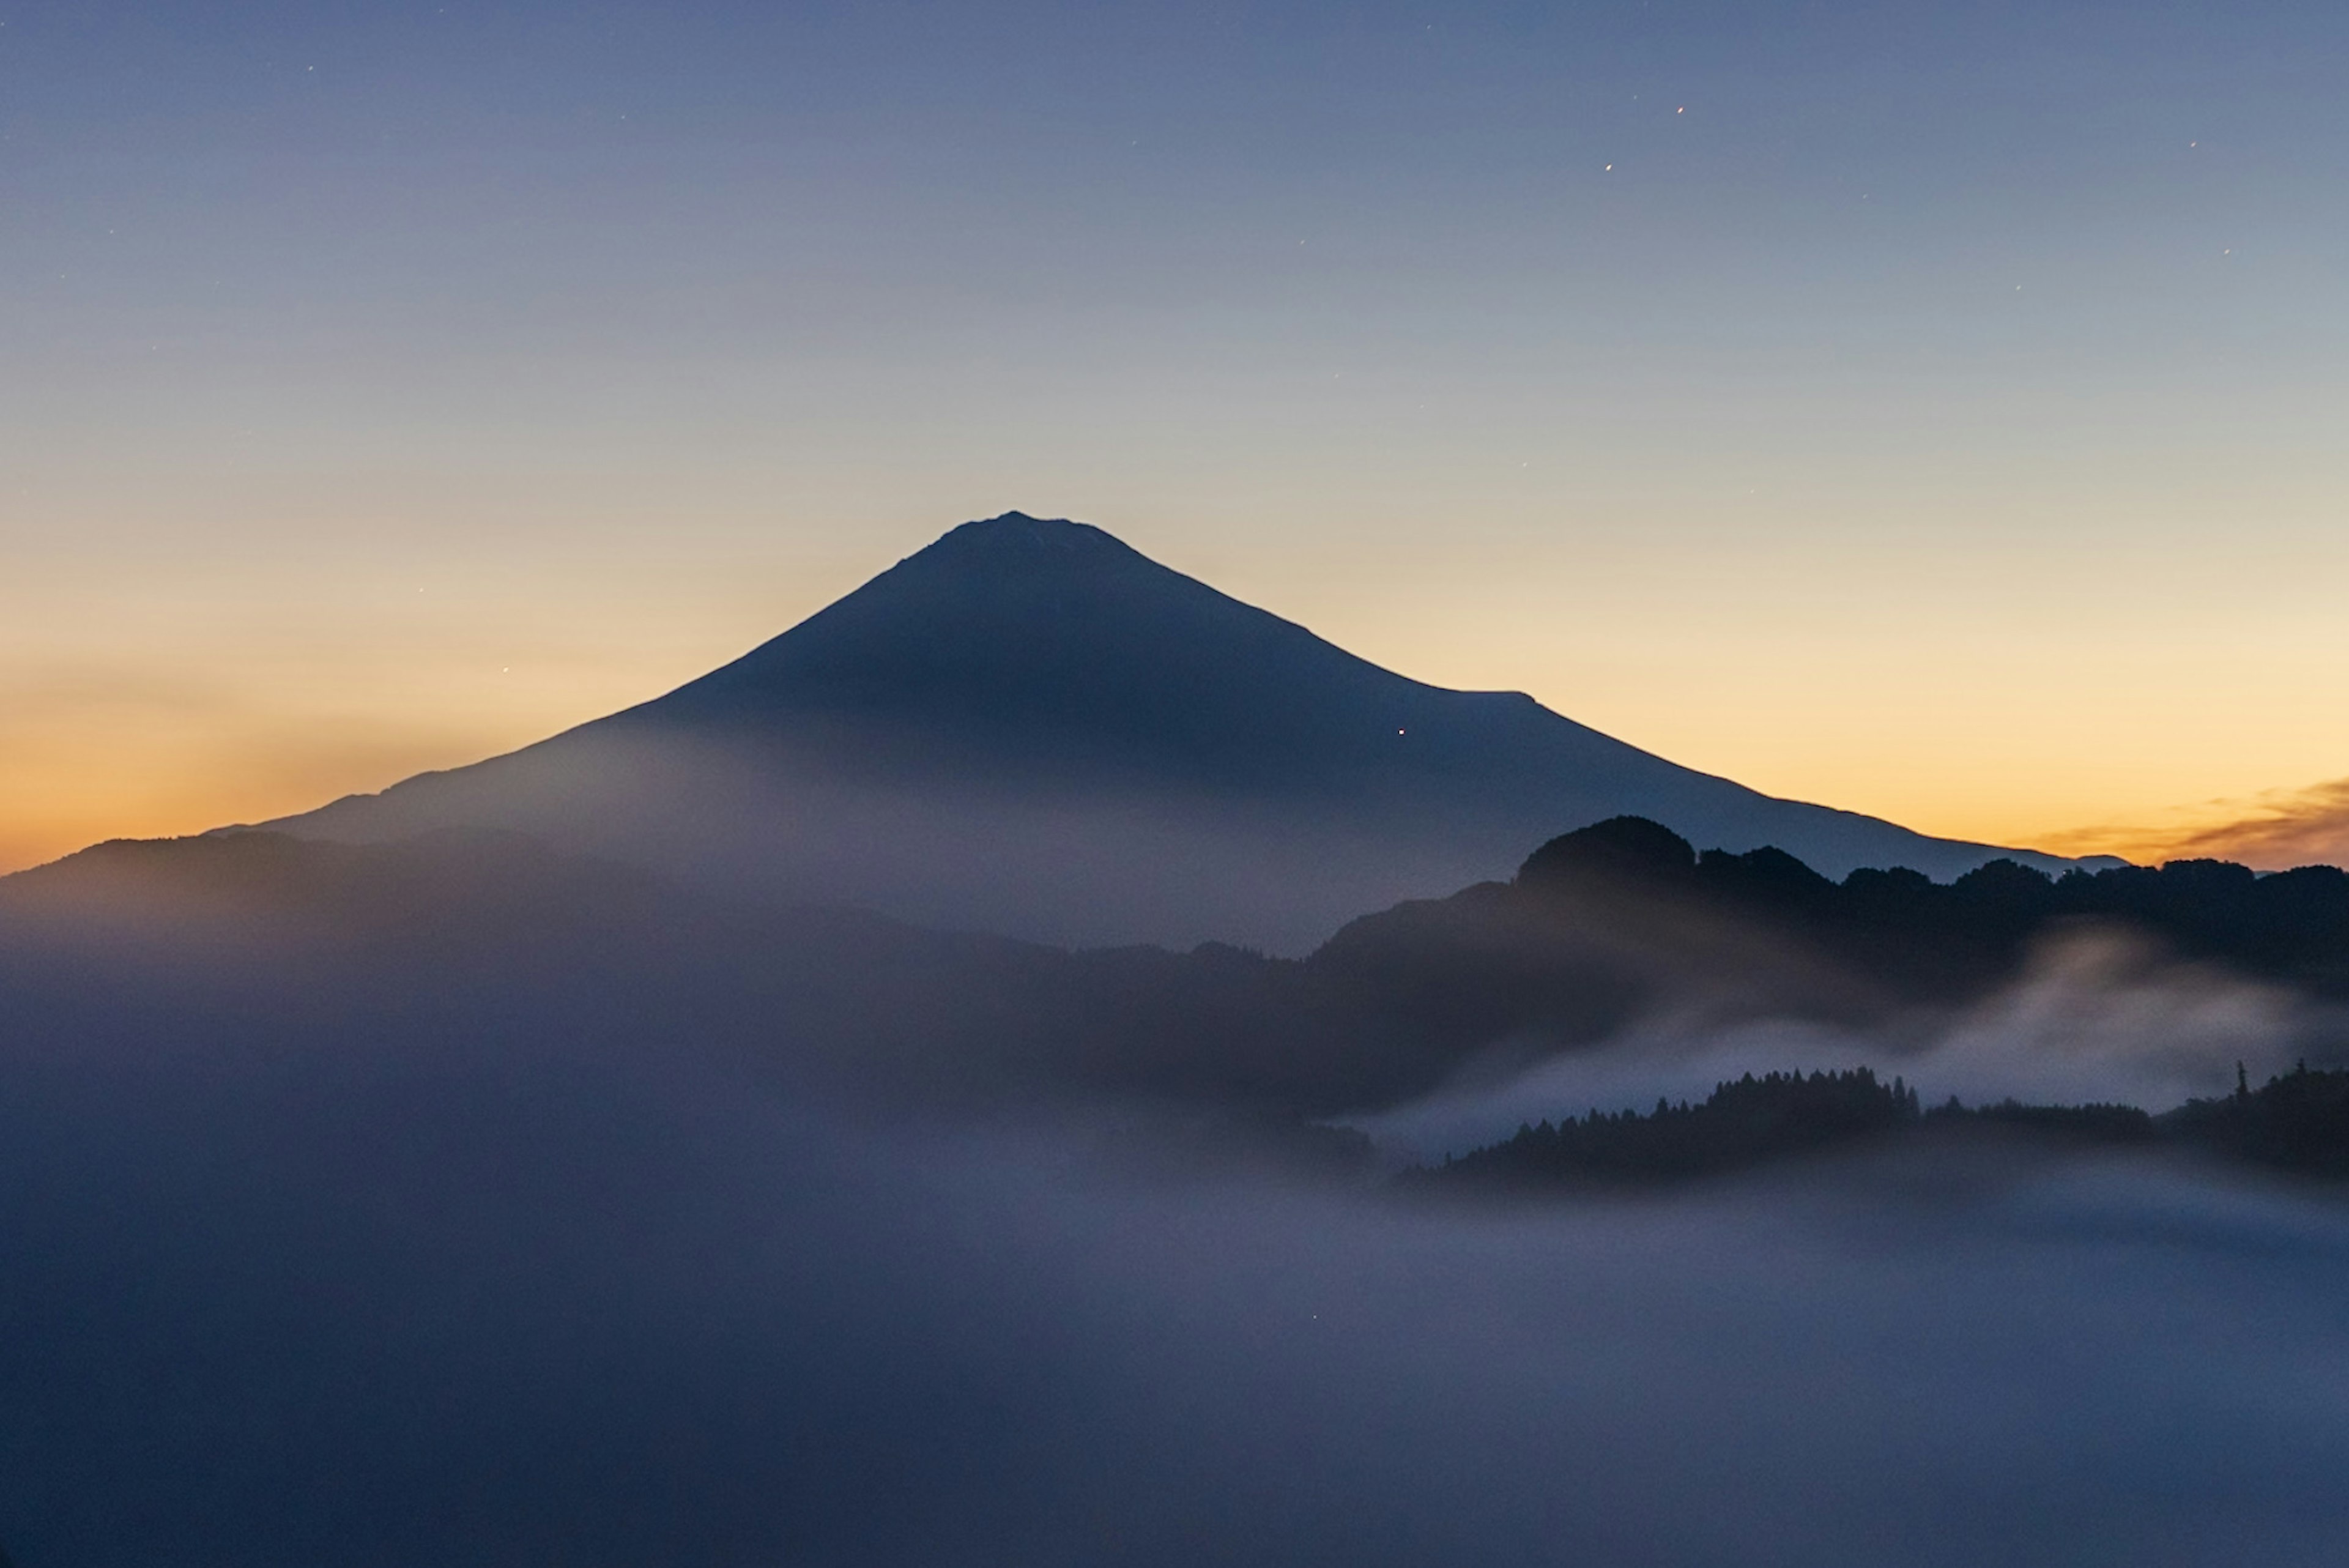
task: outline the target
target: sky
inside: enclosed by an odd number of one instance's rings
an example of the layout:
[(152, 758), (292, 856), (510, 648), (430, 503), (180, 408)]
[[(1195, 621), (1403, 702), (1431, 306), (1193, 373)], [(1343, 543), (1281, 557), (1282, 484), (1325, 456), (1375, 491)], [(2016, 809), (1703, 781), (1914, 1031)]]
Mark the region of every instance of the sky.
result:
[(2349, 528), (2343, 358), (2349, 346), (2349, 11), (2287, 4), (1047, 5), (9, 5), (0, 0), (0, 869), (105, 839), (260, 819), (498, 752), (664, 691), (770, 637), (959, 522), (1011, 509), (1078, 518), (1397, 670), (1452, 686), (1511, 689), (1685, 764), (1945, 835), (2141, 857), (2220, 850), (2273, 865), (2349, 853)]

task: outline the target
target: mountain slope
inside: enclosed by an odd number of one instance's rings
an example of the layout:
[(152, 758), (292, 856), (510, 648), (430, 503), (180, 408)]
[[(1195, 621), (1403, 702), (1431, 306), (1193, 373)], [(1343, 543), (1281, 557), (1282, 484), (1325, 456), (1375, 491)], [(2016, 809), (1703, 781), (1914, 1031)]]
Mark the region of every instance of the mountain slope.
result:
[(1547, 711), (1522, 693), (1451, 691), (1397, 675), (1146, 558), (1098, 528), (1014, 514), (964, 525), (744, 658), (660, 698), (516, 753), (270, 825), (300, 835), (366, 842), (458, 826), (523, 829), (563, 845), (783, 896), (1065, 942), (1237, 940), (1298, 951), (1358, 912), (1508, 872), (1532, 846), (1571, 827), (1629, 812), (1732, 850), (1776, 844), (1832, 876), (1859, 866), (1908, 866), (1945, 879), (2008, 851), (1924, 836), (1874, 818), (1775, 798), (1669, 763)]

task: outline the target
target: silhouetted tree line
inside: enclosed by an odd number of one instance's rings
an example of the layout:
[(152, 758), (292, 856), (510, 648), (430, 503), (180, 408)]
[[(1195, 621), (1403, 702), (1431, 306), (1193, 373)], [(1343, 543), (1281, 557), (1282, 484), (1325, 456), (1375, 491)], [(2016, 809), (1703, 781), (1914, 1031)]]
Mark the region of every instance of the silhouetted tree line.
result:
[(2010, 1097), (1968, 1108), (1953, 1096), (1943, 1105), (1928, 1109), (1921, 1119), (1926, 1123), (2005, 1126), (2055, 1135), (2080, 1141), (2112, 1143), (2152, 1142), (2159, 1131), (2156, 1117), (2137, 1106), (2100, 1102), (2069, 1106), (2023, 1103)]
[(1955, 1097), (1928, 1109), (1899, 1076), (1887, 1085), (1867, 1067), (1836, 1073), (1775, 1073), (1722, 1083), (1702, 1104), (1659, 1102), (1651, 1113), (1591, 1111), (1580, 1118), (1521, 1126), (1513, 1137), (1412, 1173), (1414, 1182), (1528, 1186), (1660, 1182), (1732, 1171), (1831, 1147), (1974, 1127), (2013, 1128), (2074, 1144), (2163, 1146), (2311, 1176), (2349, 1177), (2349, 1072), (2311, 1070), (2304, 1063), (2254, 1090), (2239, 1066), (2237, 1092), (2221, 1099), (2195, 1099), (2160, 1116), (2120, 1104), (2031, 1105), (2010, 1099), (1968, 1107)]
[(1803, 932), (1885, 972), (1930, 984), (2005, 966), (2029, 940), (2063, 922), (2092, 919), (2122, 923), (2156, 936), (2176, 950), (2334, 992), (2349, 991), (2349, 873), (2318, 865), (2263, 876), (2231, 862), (2200, 858), (2050, 876), (2010, 859), (1994, 860), (1944, 885), (1908, 869), (1858, 869), (1837, 883), (1778, 848), (1702, 852), (1656, 823), (1625, 816), (1562, 836), (1537, 849), (1520, 870), (1517, 886), (1539, 897), (1647, 888), (1765, 919), (1780, 929)]
[(1695, 1106), (1660, 1099), (1651, 1113), (1589, 1111), (1584, 1117), (1522, 1126), (1509, 1141), (1446, 1159), (1442, 1171), (1454, 1176), (1643, 1182), (1702, 1175), (1750, 1166), (1769, 1158), (1839, 1144), (1914, 1122), (1920, 1116), (1916, 1096), (1899, 1077), (1888, 1085), (1864, 1066), (1852, 1071), (1752, 1075), (1719, 1085), (1710, 1097)]
[(2317, 1176), (2349, 1176), (2349, 1071), (2311, 1070), (2303, 1061), (2292, 1072), (2271, 1077), (2265, 1085), (2254, 1090), (2239, 1064), (2237, 1090), (2230, 1096), (2214, 1100), (2194, 1099), (2159, 1119), (2166, 1136), (2219, 1154), (2275, 1168)]

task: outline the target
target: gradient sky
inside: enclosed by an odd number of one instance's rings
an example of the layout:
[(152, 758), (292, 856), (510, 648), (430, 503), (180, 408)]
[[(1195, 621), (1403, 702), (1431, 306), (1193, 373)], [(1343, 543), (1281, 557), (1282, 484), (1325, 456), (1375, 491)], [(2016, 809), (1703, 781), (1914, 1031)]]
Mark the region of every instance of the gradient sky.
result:
[(99, 839), (253, 820), (506, 748), (666, 689), (770, 636), (959, 521), (1011, 508), (1098, 522), (1157, 557), (1423, 680), (1516, 690), (1679, 762), (1944, 834), (2147, 854), (2244, 814), (2349, 798), (2315, 787), (2349, 774), (2349, 10), (2335, 5), (0, 5), (0, 867)]

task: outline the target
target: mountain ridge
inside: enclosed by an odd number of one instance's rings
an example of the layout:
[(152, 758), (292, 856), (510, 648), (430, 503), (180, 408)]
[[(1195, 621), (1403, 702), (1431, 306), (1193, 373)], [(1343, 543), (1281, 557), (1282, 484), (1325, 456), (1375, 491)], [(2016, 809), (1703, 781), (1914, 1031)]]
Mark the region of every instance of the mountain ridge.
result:
[[(1832, 883), (1781, 850), (1701, 851), (1658, 824), (1623, 817), (1560, 835), (1526, 857), (1516, 876), (1360, 915), (1306, 956), (1287, 959), (1208, 942), (1184, 953), (1147, 946), (1074, 951), (995, 935), (938, 931), (860, 911), (740, 899), (509, 834), (453, 832), (385, 845), (345, 845), (258, 830), (109, 844), (0, 879), (0, 988), (23, 1049), (83, 1037), (140, 1041), (143, 1049), (305, 1052), (326, 1038), (339, 1056), (399, 1042), (435, 1055), (497, 1050), (512, 1034), (556, 1054), (691, 1050), (738, 1062), (761, 1079), (895, 1108), (1099, 1100), (1247, 1118), (1380, 1115), (1557, 1056), (1613, 1048), (1676, 1056), (1671, 1041), (1774, 1023), (1823, 1027), (1836, 1054), (1866, 1038), (1885, 1066), (1924, 1056), (2063, 952), (2302, 1002), (2272, 1016), (2262, 1070), (2282, 1068), (2296, 1050), (2339, 1061), (2334, 1008), (2349, 992), (2349, 875), (2330, 867), (2265, 875), (2212, 861), (2045, 877), (1998, 861), (1948, 885), (1865, 868)], [(2212, 1090), (2241, 1043), (2221, 1038), (2201, 1077)]]

